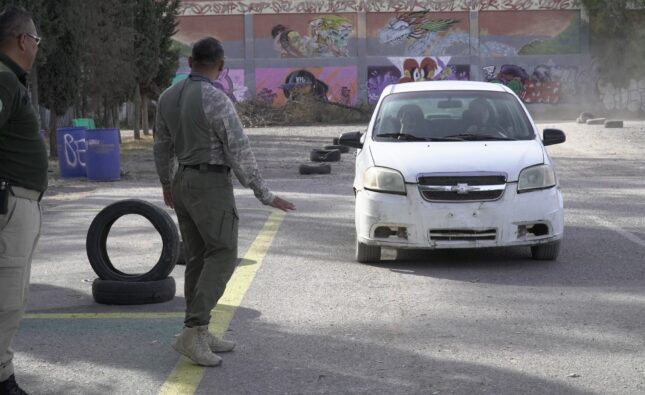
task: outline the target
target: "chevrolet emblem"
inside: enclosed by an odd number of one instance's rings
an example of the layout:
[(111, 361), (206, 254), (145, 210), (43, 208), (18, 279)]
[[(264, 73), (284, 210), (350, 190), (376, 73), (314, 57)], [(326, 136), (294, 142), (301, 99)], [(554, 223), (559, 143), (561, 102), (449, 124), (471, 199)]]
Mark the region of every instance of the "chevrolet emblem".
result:
[(467, 183), (458, 183), (457, 185), (452, 187), (451, 190), (451, 191), (456, 192), (461, 195), (464, 194), (468, 194), (470, 190), (470, 189)]

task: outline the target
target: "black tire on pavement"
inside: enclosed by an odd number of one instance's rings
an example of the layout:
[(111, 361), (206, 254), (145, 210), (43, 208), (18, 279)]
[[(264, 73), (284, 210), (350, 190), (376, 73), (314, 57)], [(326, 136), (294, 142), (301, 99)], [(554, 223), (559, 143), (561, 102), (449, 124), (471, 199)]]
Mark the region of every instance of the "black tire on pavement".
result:
[(381, 247), (373, 245), (367, 245), (360, 242), (356, 239), (356, 250), (355, 257), (357, 262), (362, 263), (375, 263), (381, 260)]
[(341, 153), (341, 154), (350, 152), (349, 151), (349, 147), (348, 146), (338, 145), (330, 145), (323, 147), (323, 149), (328, 150), (333, 150), (335, 149), (340, 151)]
[(313, 174), (327, 174), (331, 173), (331, 165), (324, 163), (318, 164), (301, 164), (299, 167), (299, 173), (304, 175)]
[(179, 243), (179, 253), (176, 264), (179, 265), (186, 265), (186, 253), (183, 240), (182, 242), (181, 240)]
[[(176, 263), (179, 252), (179, 234), (176, 226), (169, 214), (162, 209), (146, 201), (133, 199), (119, 201), (109, 205), (99, 212), (92, 222), (87, 233), (86, 246), (87, 254), (90, 264), (100, 279), (104, 280), (133, 282), (162, 280), (166, 278), (172, 271)], [(160, 257), (156, 263), (148, 272), (139, 274), (130, 274), (122, 272), (115, 268), (108, 255), (106, 244), (110, 230), (115, 221), (121, 217), (130, 214), (138, 214), (149, 220), (161, 236), (163, 245)]]
[(606, 120), (604, 124), (605, 128), (623, 128), (624, 126), (624, 122), (621, 120)]
[(159, 303), (165, 302), (173, 299), (176, 292), (176, 285), (173, 277), (168, 277), (162, 280), (137, 282), (117, 281), (95, 279), (92, 285), (92, 294), (95, 301), (100, 304), (119, 305), (135, 305)]
[(534, 260), (554, 260), (558, 257), (560, 249), (561, 241), (560, 240), (550, 243), (531, 246), (531, 255)]
[(314, 162), (333, 162), (340, 161), (341, 155), (340, 150), (313, 149), (310, 154), (310, 160)]

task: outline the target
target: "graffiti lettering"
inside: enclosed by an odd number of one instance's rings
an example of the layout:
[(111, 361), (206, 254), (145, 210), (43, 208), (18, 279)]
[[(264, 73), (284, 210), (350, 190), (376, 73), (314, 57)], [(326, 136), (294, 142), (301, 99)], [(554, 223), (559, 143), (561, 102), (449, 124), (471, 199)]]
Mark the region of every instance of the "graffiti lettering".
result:
[(253, 14), (268, 14), (293, 13), (356, 12), (360, 11), (373, 12), (401, 12), (424, 11), (444, 12), (463, 11), (546, 10), (576, 10), (581, 8), (580, 0), (437, 0), (292, 0), (275, 0), (271, 2), (252, 0), (245, 0), (231, 1), (224, 0), (208, 2), (204, 1), (183, 2), (179, 9), (179, 15), (187, 16), (192, 15), (219, 15), (252, 13)]
[(86, 166), (84, 158), (86, 151), (86, 142), (84, 138), (75, 141), (74, 136), (67, 134), (63, 135), (64, 141), (64, 154), (67, 166), (71, 168), (75, 168), (79, 166), (84, 167)]
[(607, 83), (603, 81), (598, 81), (597, 87), (600, 99), (605, 109), (610, 110), (626, 110), (630, 112), (634, 112), (645, 111), (645, 79), (638, 80), (632, 79), (627, 88), (617, 88), (611, 83)]

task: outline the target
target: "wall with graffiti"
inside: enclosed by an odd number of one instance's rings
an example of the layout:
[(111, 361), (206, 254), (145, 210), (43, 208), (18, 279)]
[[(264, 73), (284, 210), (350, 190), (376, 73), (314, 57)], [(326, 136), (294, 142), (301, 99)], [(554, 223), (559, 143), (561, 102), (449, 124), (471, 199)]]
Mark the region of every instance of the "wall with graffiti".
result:
[[(423, 0), (412, 2), (377, 0), (283, 0), (271, 2), (256, 0), (219, 0), (215, 1), (184, 1), (181, 6), (179, 30), (175, 38), (183, 56), (176, 80), (183, 78), (189, 72), (186, 61), (192, 43), (205, 36), (215, 36), (224, 42), (228, 68), (216, 85), (237, 101), (254, 97), (280, 107), (292, 98), (308, 93), (322, 100), (349, 105), (365, 102), (374, 103), (386, 85), (426, 80), (478, 80), (502, 83), (510, 87), (528, 104), (551, 104), (572, 103), (582, 94), (589, 95), (589, 85), (608, 106), (627, 106), (613, 87), (599, 84), (590, 77), (586, 27), (579, 0)], [(635, 96), (642, 82), (637, 81), (628, 95)]]
[(369, 55), (385, 55), (414, 56), (433, 55), (437, 56), (446, 55), (469, 55), (471, 43), (469, 28), (469, 13), (465, 12), (449, 13), (439, 13), (428, 11), (414, 11), (416, 12), (392, 13), (371, 13), (367, 15), (367, 46)]
[(546, 104), (556, 104), (562, 101), (571, 100), (581, 95), (585, 77), (585, 73), (577, 66), (568, 66), (556, 65), (551, 62), (535, 66), (511, 64), (505, 64), (498, 66), (489, 66), (483, 67), (484, 81), (504, 84), (512, 90), (527, 104), (541, 103)]
[(356, 45), (355, 41), (356, 25), (356, 14), (323, 15), (319, 14), (302, 14), (300, 15), (291, 15), (287, 18), (283, 15), (261, 15), (254, 18), (254, 40), (255, 56), (263, 58), (300, 58), (323, 57), (343, 57), (356, 56)]
[(305, 96), (313, 97), (322, 101), (351, 106), (357, 102), (357, 67), (323, 67), (321, 68), (259, 68), (255, 70), (257, 97), (274, 106), (283, 106), (287, 100)]
[(581, 49), (581, 23), (579, 11), (563, 11), (527, 11), (483, 12), (479, 13), (479, 52), (480, 56), (548, 55), (559, 54), (572, 54), (579, 53)]
[(418, 57), (414, 58), (400, 57), (388, 57), (390, 65), (384, 66), (368, 66), (368, 79), (367, 83), (368, 99), (368, 103), (376, 103), (380, 95), (386, 86), (392, 84), (420, 81), (443, 80), (470, 80), (470, 65), (449, 65), (450, 57)]

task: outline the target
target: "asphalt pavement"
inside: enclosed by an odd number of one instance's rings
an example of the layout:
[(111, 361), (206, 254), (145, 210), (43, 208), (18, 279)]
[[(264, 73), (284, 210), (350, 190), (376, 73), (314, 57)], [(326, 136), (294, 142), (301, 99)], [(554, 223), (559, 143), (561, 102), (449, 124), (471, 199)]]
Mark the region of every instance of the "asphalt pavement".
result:
[[(33, 263), (30, 306), (14, 342), (17, 380), (31, 394), (148, 394), (169, 393), (236, 394), (645, 394), (645, 214), (645, 122), (631, 122), (621, 129), (565, 123), (539, 124), (539, 128), (558, 127), (567, 132), (567, 143), (548, 148), (555, 161), (565, 202), (565, 238), (557, 262), (531, 261), (528, 248), (416, 252), (405, 261), (396, 261), (388, 250), (379, 264), (361, 264), (354, 262), (353, 192), (353, 150), (332, 166), (331, 175), (298, 175), (298, 164), (308, 161), (310, 149), (328, 145), (340, 132), (362, 129), (356, 126), (336, 127), (249, 129), (250, 138), (262, 170), (272, 190), (295, 203), (298, 211), (282, 216), (257, 201), (250, 190), (235, 187), (240, 221), (240, 271), (214, 316), (218, 330), (239, 343), (234, 352), (221, 355), (225, 361), (219, 368), (195, 369), (169, 347), (174, 335), (182, 328), (184, 266), (177, 266), (171, 275), (177, 280), (177, 296), (168, 303), (136, 306), (107, 306), (94, 303), (90, 286), (95, 276), (86, 258), (85, 237), (93, 217), (110, 202), (134, 197), (164, 207), (149, 146), (125, 153), (123, 181), (106, 183), (54, 178), (44, 202), (44, 229)], [(134, 215), (117, 221), (108, 241), (111, 258), (125, 271), (142, 271), (158, 259), (162, 241), (151, 225)]]

